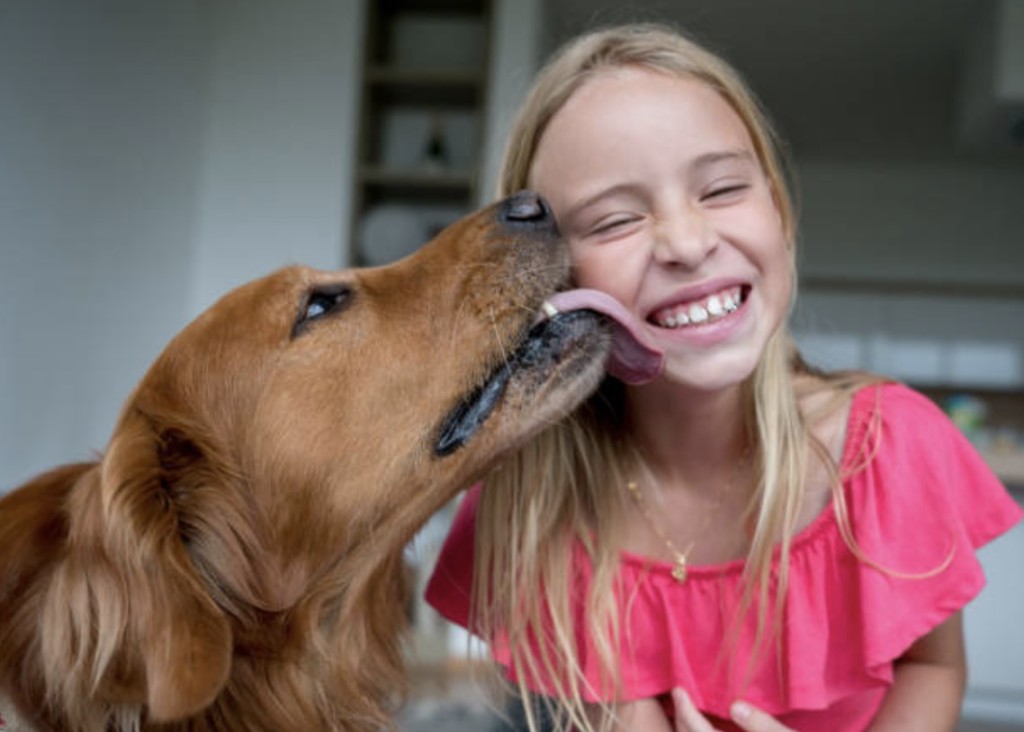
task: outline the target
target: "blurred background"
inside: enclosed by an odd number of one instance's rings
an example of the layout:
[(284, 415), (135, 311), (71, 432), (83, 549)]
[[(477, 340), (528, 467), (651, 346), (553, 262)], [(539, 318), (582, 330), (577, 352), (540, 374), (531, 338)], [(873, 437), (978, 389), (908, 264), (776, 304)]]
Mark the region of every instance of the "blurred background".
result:
[[(951, 414), (1019, 498), (1024, 495), (1024, 0), (692, 0), (633, 2), (590, 0), (0, 0), (0, 491), (8, 490), (45, 468), (102, 451), (122, 401), (169, 338), (227, 289), (291, 261), (327, 268), (391, 261), (414, 249), (454, 218), (493, 197), (495, 171), (510, 118), (538, 65), (563, 39), (587, 27), (633, 20), (669, 21), (683, 27), (738, 66), (769, 110), (795, 162), (801, 206), (801, 296), (794, 322), (805, 355), (823, 365), (865, 367), (898, 377), (927, 392)], [(990, 585), (966, 613), (971, 675), (963, 730), (1024, 729), (1023, 527), (982, 551)], [(409, 729), (486, 729), (487, 712), (462, 683), (473, 658), (466, 639), (417, 606), (411, 653), (417, 686), (405, 720)], [(415, 576), (424, 577), (445, 529), (444, 513), (430, 523), (408, 554)]]

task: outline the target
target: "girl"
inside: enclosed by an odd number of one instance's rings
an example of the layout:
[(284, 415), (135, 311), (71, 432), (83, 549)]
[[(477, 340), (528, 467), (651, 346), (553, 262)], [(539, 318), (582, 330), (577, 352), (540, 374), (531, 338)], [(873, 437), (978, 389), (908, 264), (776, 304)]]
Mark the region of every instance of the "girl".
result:
[(585, 407), (541, 436), (466, 496), (428, 589), (428, 598), (445, 616), (481, 635), (523, 693), (548, 699), (563, 728), (708, 732), (712, 730), (953, 730), (966, 675), (960, 610), (984, 584), (973, 550), (1013, 526), (1022, 512), (941, 411), (909, 388), (862, 373), (820, 374), (800, 359), (785, 324), (795, 292), (795, 215), (772, 132), (751, 94), (729, 65), (666, 27), (628, 26), (586, 34), (565, 47), (542, 71), (521, 111), (506, 154), (501, 181), (503, 195), (529, 186), (546, 197), (569, 244), (578, 285), (608, 292), (622, 302), (666, 358), (662, 373), (650, 383), (626, 385), (610, 376)]

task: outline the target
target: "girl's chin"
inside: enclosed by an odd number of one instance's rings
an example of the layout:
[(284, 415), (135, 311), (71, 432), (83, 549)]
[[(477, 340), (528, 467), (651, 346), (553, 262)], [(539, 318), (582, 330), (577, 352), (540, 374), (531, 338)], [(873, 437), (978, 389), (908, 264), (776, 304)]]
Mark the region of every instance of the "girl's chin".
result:
[(739, 353), (732, 358), (719, 358), (709, 359), (689, 357), (672, 357), (667, 354), (665, 365), (661, 376), (654, 383), (661, 383), (666, 386), (679, 387), (694, 391), (707, 392), (723, 391), (741, 385), (751, 377), (758, 364), (757, 354), (752, 357), (742, 357)]

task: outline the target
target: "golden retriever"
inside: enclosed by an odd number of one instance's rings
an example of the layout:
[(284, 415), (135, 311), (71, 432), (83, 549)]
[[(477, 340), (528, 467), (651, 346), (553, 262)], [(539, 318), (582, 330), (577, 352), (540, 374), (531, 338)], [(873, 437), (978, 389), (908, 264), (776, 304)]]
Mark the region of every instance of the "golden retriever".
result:
[(0, 699), (33, 730), (371, 730), (386, 726), (402, 684), (403, 548), (428, 517), (508, 451), (577, 404), (601, 381), (612, 340), (600, 303), (563, 295), (563, 305), (590, 308), (538, 319), (542, 304), (568, 279), (567, 254), (543, 200), (524, 192), (454, 223), (411, 257), (389, 266), (329, 273), (292, 266), (230, 292), (175, 337), (126, 401), (102, 460), (56, 468), (0, 499)]

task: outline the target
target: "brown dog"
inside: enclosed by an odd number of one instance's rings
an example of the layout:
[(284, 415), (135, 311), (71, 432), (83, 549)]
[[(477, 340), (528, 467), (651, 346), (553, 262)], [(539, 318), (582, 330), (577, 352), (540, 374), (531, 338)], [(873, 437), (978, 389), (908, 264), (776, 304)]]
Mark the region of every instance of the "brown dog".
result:
[(413, 256), (388, 267), (330, 273), (290, 267), (232, 291), (175, 337), (127, 401), (102, 461), (55, 468), (0, 500), (0, 695), (36, 730), (379, 730), (402, 687), (403, 547), (427, 518), (507, 451), (579, 403), (600, 381), (612, 339), (602, 318), (585, 309), (538, 321), (541, 303), (568, 280), (567, 257), (547, 208), (536, 196), (521, 194), (458, 222)]

